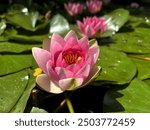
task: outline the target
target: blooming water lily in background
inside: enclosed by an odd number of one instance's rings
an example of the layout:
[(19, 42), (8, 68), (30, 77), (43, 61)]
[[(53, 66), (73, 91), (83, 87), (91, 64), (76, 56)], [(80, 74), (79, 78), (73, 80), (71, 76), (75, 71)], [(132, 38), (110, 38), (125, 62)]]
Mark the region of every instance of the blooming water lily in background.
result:
[(100, 17), (93, 16), (95, 17), (89, 17), (83, 18), (83, 22), (82, 22), (78, 20), (77, 23), (78, 26), (83, 35), (85, 35), (90, 38), (91, 37), (93, 37), (99, 30), (101, 34), (102, 33), (106, 31), (107, 27), (107, 25), (105, 19), (102, 17), (98, 18)]
[(70, 3), (65, 4), (67, 3), (64, 4), (65, 8), (69, 14), (71, 16), (75, 16), (82, 13), (85, 8), (86, 7), (79, 3), (74, 3), (68, 2)]
[(90, 0), (86, 2), (86, 5), (90, 13), (96, 13), (100, 11), (102, 7), (102, 1), (96, 0)]
[(39, 86), (43, 89), (49, 92), (56, 93), (61, 93), (65, 91), (66, 90), (74, 90), (74, 89), (82, 87), (86, 85), (92, 80), (96, 77), (100, 70), (100, 66), (96, 66), (96, 62), (98, 58), (99, 54), (99, 47), (97, 44), (96, 40), (95, 40), (94, 44), (90, 46), (90, 42), (94, 43), (93, 42), (93, 40), (88, 42), (88, 38), (85, 36), (80, 39), (78, 39), (76, 33), (73, 31), (71, 31), (63, 38), (59, 35), (56, 33), (54, 33), (49, 41), (49, 48), (43, 49), (35, 47), (32, 50), (33, 55), (37, 63), (44, 73), (37, 76), (36, 81)]

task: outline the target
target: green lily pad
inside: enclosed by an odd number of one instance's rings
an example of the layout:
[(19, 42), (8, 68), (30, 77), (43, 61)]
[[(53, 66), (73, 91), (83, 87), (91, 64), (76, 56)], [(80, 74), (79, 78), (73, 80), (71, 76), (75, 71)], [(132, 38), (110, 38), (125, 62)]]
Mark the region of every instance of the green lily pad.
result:
[(20, 72), (19, 72), (12, 74), (6, 76), (0, 77), (0, 105), (1, 103), (0, 108), (0, 112), (10, 112), (11, 110), (15, 105), (23, 93), (25, 89), (28, 82), (29, 77), (27, 71), (22, 71)]
[(150, 88), (150, 79), (145, 79), (147, 80), (143, 80)]
[(150, 86), (148, 85), (144, 82), (140, 80), (136, 79), (134, 79), (127, 87), (123, 89), (116, 92), (114, 91), (109, 91), (104, 98), (104, 103), (106, 108), (106, 106), (110, 109), (106, 109), (112, 112), (115, 111), (121, 110), (125, 112), (150, 112), (150, 94)]
[(136, 67), (132, 61), (127, 57), (125, 53), (121, 52), (118, 52), (111, 49), (107, 47), (101, 46), (100, 51), (100, 58), (97, 63), (99, 65), (102, 67), (102, 71), (96, 80), (97, 82), (98, 80), (98, 84), (102, 82), (101, 81), (117, 83), (118, 84), (123, 84), (128, 83), (132, 80), (136, 73)]
[(15, 113), (16, 112), (24, 112), (25, 108), (26, 108), (27, 102), (31, 93), (31, 90), (36, 86), (35, 81), (35, 76), (34, 78), (32, 73), (31, 72), (29, 81), (22, 95), (16, 104), (11, 111), (11, 112)]
[(7, 38), (2, 35), (0, 37), (0, 42), (3, 42), (9, 40)]
[(50, 24), (50, 28), (49, 32), (52, 34), (53, 33), (58, 33), (63, 35), (70, 30), (69, 23), (68, 22), (62, 15), (58, 14), (56, 15), (51, 19)]
[(149, 40), (150, 34), (150, 29), (146, 28), (136, 28), (134, 31), (122, 33), (117, 33), (117, 34), (113, 36), (114, 42), (114, 44), (110, 44), (110, 46), (114, 49), (123, 51), (127, 53), (138, 53), (142, 54), (146, 53), (150, 53), (150, 44)]
[(5, 21), (1, 21), (0, 24), (0, 35), (3, 33), (6, 28), (6, 24)]
[(6, 16), (5, 16), (7, 21), (11, 24), (13, 24), (13, 25), (21, 27), (27, 30), (34, 31), (37, 29), (35, 28), (39, 15), (39, 13), (37, 12), (32, 12), (28, 13), (30, 12), (26, 13), (20, 12), (21, 13), (10, 14), (6, 14)]
[[(140, 55), (136, 55), (136, 56), (135, 59), (133, 55), (131, 58), (132, 60), (135, 64), (137, 66), (138, 72), (137, 78), (141, 80), (147, 79), (150, 78), (150, 60), (147, 60), (136, 58), (137, 57), (139, 56), (140, 58)], [(150, 59), (150, 57), (148, 58)]]
[(20, 44), (12, 42), (0, 42), (0, 53), (10, 52), (13, 53), (20, 53), (30, 51), (31, 52), (32, 47), (41, 47), (41, 45), (39, 44)]
[(1, 70), (0, 68), (0, 75), (5, 75), (7, 74), (16, 72), (26, 68), (28, 68), (32, 66), (32, 63), (33, 59), (32, 55), (25, 55), (21, 54), (23, 55), (19, 54), (21, 55), (0, 55), (0, 64), (1, 62), (0, 66)]
[(48, 34), (36, 35), (29, 35), (31, 36), (27, 35), (24, 35), (18, 34), (17, 30), (13, 29), (9, 29), (7, 30), (6, 30), (4, 34), (5, 34), (5, 37), (11, 40), (18, 41), (19, 42), (23, 42), (24, 44), (27, 43), (35, 43), (40, 42), (41, 43), (45, 37), (47, 37)]
[(37, 107), (33, 107), (30, 113), (49, 113), (43, 109), (41, 109)]
[(138, 16), (140, 15), (136, 16), (131, 15), (127, 24), (129, 26), (133, 28), (139, 27), (143, 27), (150, 28), (150, 18), (143, 16)]
[(112, 36), (110, 35), (114, 34), (119, 31), (120, 28), (128, 21), (129, 17), (129, 11), (121, 8), (119, 9), (117, 9), (113, 11), (108, 14), (104, 15), (105, 20), (106, 19), (108, 27), (107, 31), (102, 35), (104, 36)]

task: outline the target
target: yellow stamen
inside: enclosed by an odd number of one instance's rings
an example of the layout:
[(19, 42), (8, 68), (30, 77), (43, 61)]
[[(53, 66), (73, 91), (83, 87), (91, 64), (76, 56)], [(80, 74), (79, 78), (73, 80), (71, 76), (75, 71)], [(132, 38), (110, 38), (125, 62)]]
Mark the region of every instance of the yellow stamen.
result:
[(79, 54), (72, 52), (68, 52), (63, 55), (63, 59), (64, 59), (66, 63), (70, 65), (71, 64), (73, 64), (81, 60), (81, 56)]
[(77, 59), (77, 61), (80, 61), (81, 60), (81, 56), (80, 55)]
[(41, 74), (42, 73), (42, 69), (41, 68), (37, 68), (33, 70), (35, 71), (33, 75), (34, 77), (35, 75), (35, 77)]

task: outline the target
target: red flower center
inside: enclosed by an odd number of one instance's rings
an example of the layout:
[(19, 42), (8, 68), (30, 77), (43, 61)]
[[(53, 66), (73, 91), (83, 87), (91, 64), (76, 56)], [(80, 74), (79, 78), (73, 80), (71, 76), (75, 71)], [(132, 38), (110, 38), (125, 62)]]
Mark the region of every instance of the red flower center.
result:
[(64, 53), (63, 58), (67, 64), (70, 64), (68, 65), (76, 63), (81, 60), (81, 56), (78, 54), (71, 51)]

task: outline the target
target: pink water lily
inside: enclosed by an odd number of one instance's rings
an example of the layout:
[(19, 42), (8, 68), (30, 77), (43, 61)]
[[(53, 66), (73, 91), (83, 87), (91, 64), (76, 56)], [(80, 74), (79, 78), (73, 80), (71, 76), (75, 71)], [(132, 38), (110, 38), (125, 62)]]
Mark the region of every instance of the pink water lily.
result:
[[(96, 40), (90, 41), (88, 41), (88, 39), (85, 35), (82, 39), (78, 39), (76, 33), (73, 31), (71, 31), (63, 38), (59, 35), (56, 33), (53, 34), (50, 40), (45, 41), (45, 44), (50, 44), (48, 49), (48, 45), (44, 46), (47, 48), (43, 49), (35, 47), (32, 50), (33, 56), (35, 59), (40, 68), (42, 69), (44, 73), (37, 76), (36, 81), (39, 86), (46, 91), (53, 93), (61, 93), (65, 91), (66, 90), (73, 90), (84, 86), (91, 82), (91, 80), (92, 80), (96, 77), (100, 70), (100, 66), (96, 66), (96, 62), (98, 58), (99, 54), (99, 47), (97, 44)], [(94, 43), (94, 44), (90, 46), (89, 42), (90, 42)]]
[(100, 11), (102, 7), (102, 1), (96, 0), (90, 0), (86, 2), (86, 5), (90, 13), (96, 13)]
[(79, 3), (74, 3), (68, 2), (70, 3), (64, 4), (65, 8), (69, 14), (69, 15), (74, 16), (75, 16), (82, 13), (85, 8), (86, 7)]
[(102, 16), (101, 18), (94, 16), (95, 17), (91, 17), (83, 18), (83, 22), (82, 22), (78, 20), (77, 23), (78, 27), (79, 27), (82, 33), (83, 34), (89, 37), (92, 37), (93, 36), (99, 31), (102, 33), (106, 31), (107, 27), (106, 21)]

